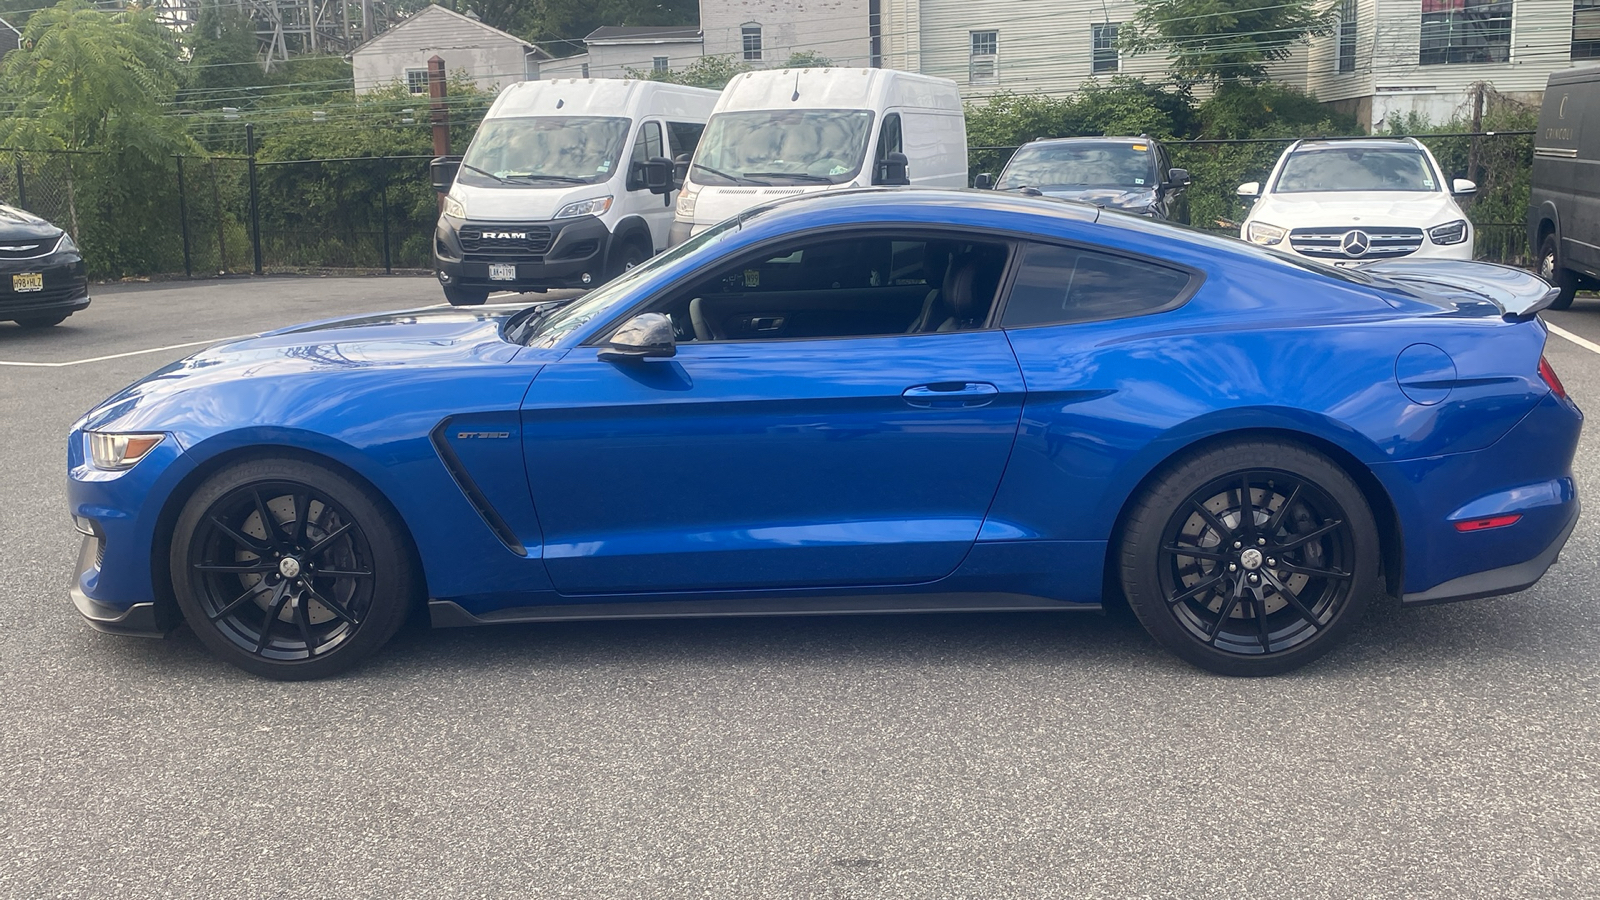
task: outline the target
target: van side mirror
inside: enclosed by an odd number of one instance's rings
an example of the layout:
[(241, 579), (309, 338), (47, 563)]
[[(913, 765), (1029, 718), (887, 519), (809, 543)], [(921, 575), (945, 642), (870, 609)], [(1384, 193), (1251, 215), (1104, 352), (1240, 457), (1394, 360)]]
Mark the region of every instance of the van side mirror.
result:
[(432, 187), (437, 193), (444, 194), (449, 192), (459, 172), (462, 160), (462, 156), (445, 156), (434, 158), (430, 164), (430, 174)]
[(634, 317), (620, 327), (598, 351), (597, 358), (602, 361), (613, 362), (627, 362), (655, 358), (670, 358), (676, 355), (675, 332), (670, 316), (660, 313), (644, 313)]
[(908, 174), (908, 159), (904, 153), (896, 151), (887, 154), (884, 159), (878, 162), (873, 183), (880, 185), (907, 185), (911, 184)]
[(1188, 186), (1192, 183), (1192, 179), (1188, 170), (1180, 168), (1173, 168), (1169, 170), (1167, 182), (1168, 186), (1173, 187), (1183, 187)]
[(645, 185), (650, 192), (657, 194), (667, 194), (677, 189), (678, 185), (674, 179), (674, 162), (666, 157), (651, 157), (643, 163), (645, 180)]
[(1476, 183), (1466, 179), (1457, 178), (1452, 180), (1451, 193), (1455, 196), (1469, 196), (1475, 194), (1478, 189)]
[(691, 163), (691, 156), (687, 152), (674, 157), (673, 168), (673, 177), (678, 185), (680, 186), (686, 182), (688, 173)]
[(1236, 190), (1236, 195), (1242, 198), (1253, 199), (1259, 197), (1260, 193), (1260, 186), (1259, 182), (1248, 182), (1238, 186)]
[(989, 173), (980, 173), (975, 176), (973, 184), (974, 189), (989, 190), (993, 189), (995, 181), (994, 176)]

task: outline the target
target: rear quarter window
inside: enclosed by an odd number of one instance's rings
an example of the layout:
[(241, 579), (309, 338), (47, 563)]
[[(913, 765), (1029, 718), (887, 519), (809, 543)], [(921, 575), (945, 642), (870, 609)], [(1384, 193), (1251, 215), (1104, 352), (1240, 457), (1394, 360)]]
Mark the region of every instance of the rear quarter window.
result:
[(1192, 294), (1191, 283), (1199, 280), (1189, 272), (1143, 260), (1083, 249), (1031, 243), (1024, 248), (1023, 259), (1005, 305), (1000, 326), (1008, 328), (1093, 321), (1144, 315), (1178, 307)]

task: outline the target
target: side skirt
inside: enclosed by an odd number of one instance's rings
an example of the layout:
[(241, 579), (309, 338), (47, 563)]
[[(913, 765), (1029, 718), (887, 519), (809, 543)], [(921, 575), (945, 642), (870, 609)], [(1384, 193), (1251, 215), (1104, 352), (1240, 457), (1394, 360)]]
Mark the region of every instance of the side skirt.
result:
[(880, 595), (832, 597), (811, 599), (669, 600), (637, 602), (589, 602), (508, 608), (476, 616), (453, 601), (436, 599), (429, 602), (430, 621), (435, 628), (538, 622), (625, 619), (737, 617), (1039, 611), (1056, 612), (1102, 612), (1101, 604), (1072, 603), (1020, 594), (920, 594), (889, 596)]

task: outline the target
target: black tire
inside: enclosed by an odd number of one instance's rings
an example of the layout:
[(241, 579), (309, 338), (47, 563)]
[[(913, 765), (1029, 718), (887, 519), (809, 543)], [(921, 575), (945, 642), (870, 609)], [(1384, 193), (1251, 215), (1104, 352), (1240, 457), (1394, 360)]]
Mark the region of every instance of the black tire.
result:
[[(1199, 668), (1229, 676), (1267, 676), (1293, 670), (1325, 654), (1346, 637), (1379, 587), (1380, 549), (1376, 523), (1359, 488), (1339, 466), (1309, 448), (1284, 440), (1252, 440), (1213, 447), (1187, 456), (1163, 472), (1137, 499), (1127, 518), (1120, 550), (1121, 581), (1130, 605), (1144, 627), (1162, 645)], [(1251, 516), (1241, 514), (1247, 484)]]
[(443, 290), (446, 298), (450, 305), (459, 307), (483, 305), (488, 300), (489, 290), (462, 288), (450, 285), (444, 285)]
[(52, 327), (61, 323), (69, 317), (70, 313), (48, 314), (33, 316), (18, 317), (14, 320), (18, 326), (27, 329), (35, 329)]
[(295, 459), (260, 459), (229, 466), (206, 480), (186, 503), (176, 523), (170, 556), (172, 581), (179, 606), (197, 637), (218, 657), (255, 675), (278, 680), (310, 680), (344, 672), (381, 647), (399, 630), (416, 600), (419, 582), (401, 523), (384, 501), (327, 468)]
[(642, 263), (649, 257), (650, 253), (636, 237), (625, 243), (617, 252), (611, 261), (611, 270), (608, 274), (608, 280), (618, 277), (625, 273), (630, 269)]
[(1559, 295), (1549, 308), (1555, 310), (1566, 310), (1572, 305), (1578, 288), (1578, 274), (1560, 266), (1559, 245), (1556, 235), (1552, 232), (1546, 235), (1539, 246), (1538, 274), (1559, 289)]

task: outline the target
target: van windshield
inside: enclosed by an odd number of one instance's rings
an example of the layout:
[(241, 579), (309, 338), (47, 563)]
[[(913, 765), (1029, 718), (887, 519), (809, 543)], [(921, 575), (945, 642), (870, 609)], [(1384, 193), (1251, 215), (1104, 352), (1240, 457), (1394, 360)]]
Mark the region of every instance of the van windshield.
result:
[(712, 117), (696, 153), (690, 179), (702, 184), (840, 184), (852, 180), (861, 169), (873, 118), (872, 111), (808, 109), (723, 112)]
[(539, 116), (496, 118), (483, 121), (463, 160), (459, 180), (478, 186), (506, 183), (525, 185), (591, 184), (608, 180), (616, 170), (631, 120), (625, 118)]
[(1151, 187), (1155, 182), (1153, 159), (1148, 144), (1132, 144), (1120, 142), (1074, 142), (1070, 143), (1026, 145), (1019, 149), (1007, 165), (996, 187), (1003, 190), (1029, 186), (1042, 189), (1065, 187), (1115, 187), (1128, 188)]

